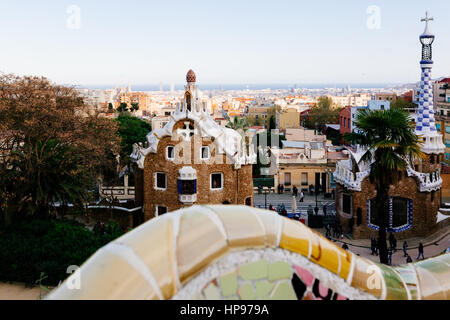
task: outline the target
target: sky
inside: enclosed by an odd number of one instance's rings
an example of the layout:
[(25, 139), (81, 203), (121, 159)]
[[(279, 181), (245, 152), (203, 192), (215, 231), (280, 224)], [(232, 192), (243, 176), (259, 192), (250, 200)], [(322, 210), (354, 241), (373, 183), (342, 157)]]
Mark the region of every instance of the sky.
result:
[(431, 30), (437, 36), (433, 48), (433, 77), (450, 76), (450, 0), (400, 0), (390, 1), (345, 0), (297, 1), (277, 0), (233, 0), (137, 1), (96, 0), (84, 1), (70, 0), (10, 1), (0, 0), (0, 72), (22, 75), (42, 75), (57, 83), (81, 85), (102, 85), (183, 84), (187, 70), (192, 69), (196, 72), (198, 84), (246, 84), (285, 83), (298, 85), (316, 83), (413, 83), (420, 79), (419, 63), (421, 48), (418, 38), (426, 25), (420, 21), (427, 9), (435, 20), (430, 23)]

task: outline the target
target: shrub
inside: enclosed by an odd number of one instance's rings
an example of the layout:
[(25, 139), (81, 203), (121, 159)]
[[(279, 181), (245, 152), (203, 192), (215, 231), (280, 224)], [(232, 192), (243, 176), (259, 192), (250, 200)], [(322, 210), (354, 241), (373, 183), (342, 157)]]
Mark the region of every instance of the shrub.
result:
[(0, 281), (24, 282), (33, 285), (43, 271), (48, 276), (42, 284), (56, 286), (60, 280), (64, 280), (69, 274), (66, 273), (68, 267), (72, 265), (79, 266), (101, 247), (123, 234), (120, 228), (116, 223), (111, 222), (107, 224), (106, 231), (104, 235), (97, 235), (78, 222), (66, 220), (32, 220), (10, 225), (0, 236)]

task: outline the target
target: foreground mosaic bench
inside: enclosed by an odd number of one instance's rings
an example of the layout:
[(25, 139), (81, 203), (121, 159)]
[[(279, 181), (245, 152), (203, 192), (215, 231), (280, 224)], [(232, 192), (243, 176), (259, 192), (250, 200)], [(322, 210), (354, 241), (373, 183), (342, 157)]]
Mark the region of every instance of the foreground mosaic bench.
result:
[(299, 222), (282, 217), (274, 212), (243, 206), (229, 206), (195, 206), (170, 213), (151, 220), (100, 249), (62, 284), (48, 295), (47, 299), (281, 299), (450, 299), (450, 253), (415, 263), (393, 267), (378, 264), (344, 250)]

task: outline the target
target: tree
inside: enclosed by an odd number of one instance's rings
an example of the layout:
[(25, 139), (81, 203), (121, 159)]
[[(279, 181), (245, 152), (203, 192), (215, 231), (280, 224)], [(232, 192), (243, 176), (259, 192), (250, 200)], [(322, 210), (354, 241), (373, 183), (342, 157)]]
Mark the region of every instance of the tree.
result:
[(424, 154), (421, 150), (421, 143), (418, 136), (415, 133), (412, 125), (408, 118), (408, 113), (398, 109), (385, 110), (387, 111), (379, 110), (372, 111), (368, 110), (360, 110), (357, 115), (355, 125), (360, 130), (344, 135), (344, 139), (354, 144), (358, 144), (366, 151), (359, 162), (373, 161), (370, 167), (370, 173), (369, 178), (371, 183), (375, 185), (376, 191), (376, 201), (379, 231), (380, 248), (380, 263), (388, 263), (386, 239), (386, 229), (388, 225), (389, 209), (389, 188), (399, 180), (405, 172), (408, 165), (413, 166), (414, 157), (423, 158)]
[(391, 104), (391, 109), (396, 109), (396, 108), (400, 109), (413, 108), (417, 108), (417, 105), (404, 99), (400, 98), (398, 98), (395, 102)]
[(128, 111), (127, 104), (128, 103), (121, 103), (118, 108), (117, 111), (121, 113), (127, 112)]
[[(307, 127), (322, 130), (326, 123), (337, 123), (340, 110), (339, 108), (333, 108), (333, 100), (329, 97), (319, 97), (317, 104), (313, 107), (309, 113)], [(315, 127), (317, 123), (317, 128)]]
[(242, 129), (245, 133), (249, 127), (249, 125), (246, 119), (244, 118), (240, 118), (235, 116), (232, 122), (228, 118), (228, 122), (226, 126), (228, 128), (230, 128), (236, 130)]
[(270, 131), (276, 129), (276, 123), (275, 116), (273, 115), (271, 115), (269, 119), (269, 129)]
[(116, 120), (119, 127), (118, 134), (121, 138), (121, 149), (120, 153), (121, 157), (125, 162), (129, 162), (129, 157), (132, 152), (133, 144), (141, 142), (145, 143), (147, 134), (151, 131), (151, 125), (147, 122), (133, 116), (127, 115), (120, 115)]
[(55, 202), (70, 203), (82, 206), (88, 199), (88, 190), (92, 188), (99, 173), (114, 165), (114, 154), (118, 152), (119, 138), (115, 134), (117, 127), (113, 121), (100, 116), (96, 109), (86, 105), (75, 88), (56, 85), (42, 77), (20, 77), (12, 75), (1, 75), (0, 80), (0, 213), (6, 225), (16, 218), (28, 215), (33, 216), (48, 216), (54, 208)]
[(139, 103), (132, 103), (131, 111), (133, 112), (134, 111), (138, 111), (139, 109)]
[(270, 129), (268, 130), (275, 129), (276, 129), (276, 115), (281, 111), (281, 107), (279, 105), (275, 105), (275, 106), (269, 108), (267, 112), (267, 116), (264, 122), (265, 127), (268, 128)]

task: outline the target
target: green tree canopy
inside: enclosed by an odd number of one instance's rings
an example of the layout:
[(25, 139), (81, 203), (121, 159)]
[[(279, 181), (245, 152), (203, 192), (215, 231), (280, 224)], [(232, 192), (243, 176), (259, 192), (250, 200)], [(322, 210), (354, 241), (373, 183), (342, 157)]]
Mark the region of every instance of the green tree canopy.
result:
[(114, 154), (118, 151), (119, 139), (115, 134), (117, 127), (114, 121), (100, 116), (99, 112), (85, 104), (82, 98), (74, 88), (55, 85), (45, 78), (37, 77), (19, 77), (12, 75), (1, 75), (0, 80), (0, 173), (0, 217), (7, 224), (24, 216), (46, 216), (51, 213), (55, 202), (70, 202), (76, 205), (81, 205), (88, 200), (88, 190), (92, 188), (98, 174), (114, 165)]
[(127, 104), (128, 103), (121, 103), (118, 108), (117, 111), (121, 113), (126, 112), (128, 111)]
[(128, 162), (130, 154), (132, 153), (133, 144), (141, 142), (145, 143), (147, 134), (151, 131), (151, 125), (146, 121), (140, 119), (136, 117), (129, 115), (124, 114), (119, 116), (116, 120), (119, 124), (118, 135), (122, 138), (121, 145), (121, 150), (120, 154), (123, 161)]
[(319, 97), (317, 104), (313, 107), (309, 113), (307, 124), (308, 128), (315, 128), (317, 123), (317, 129), (321, 130), (327, 123), (337, 123), (338, 121), (339, 113), (342, 108), (335, 108), (333, 105), (333, 100), (329, 97)]
[(391, 109), (400, 109), (413, 108), (417, 108), (417, 105), (404, 99), (400, 98), (398, 98), (395, 102), (391, 104)]
[(139, 109), (139, 103), (132, 103), (131, 111), (138, 111)]
[(380, 263), (387, 263), (386, 229), (389, 215), (388, 193), (390, 186), (398, 182), (408, 165), (412, 166), (415, 157), (423, 158), (424, 154), (421, 150), (421, 143), (418, 136), (416, 135), (408, 114), (400, 109), (395, 108), (388, 110), (377, 110), (371, 111), (366, 109), (360, 110), (357, 114), (355, 124), (359, 131), (345, 134), (344, 139), (353, 144), (358, 144), (366, 151), (360, 161), (366, 161), (371, 162), (369, 179), (375, 186), (377, 192), (376, 196), (378, 219), (380, 246)]
[(228, 118), (228, 122), (226, 126), (228, 128), (230, 128), (236, 130), (242, 129), (245, 132), (249, 127), (249, 125), (246, 119), (235, 116), (232, 122)]

